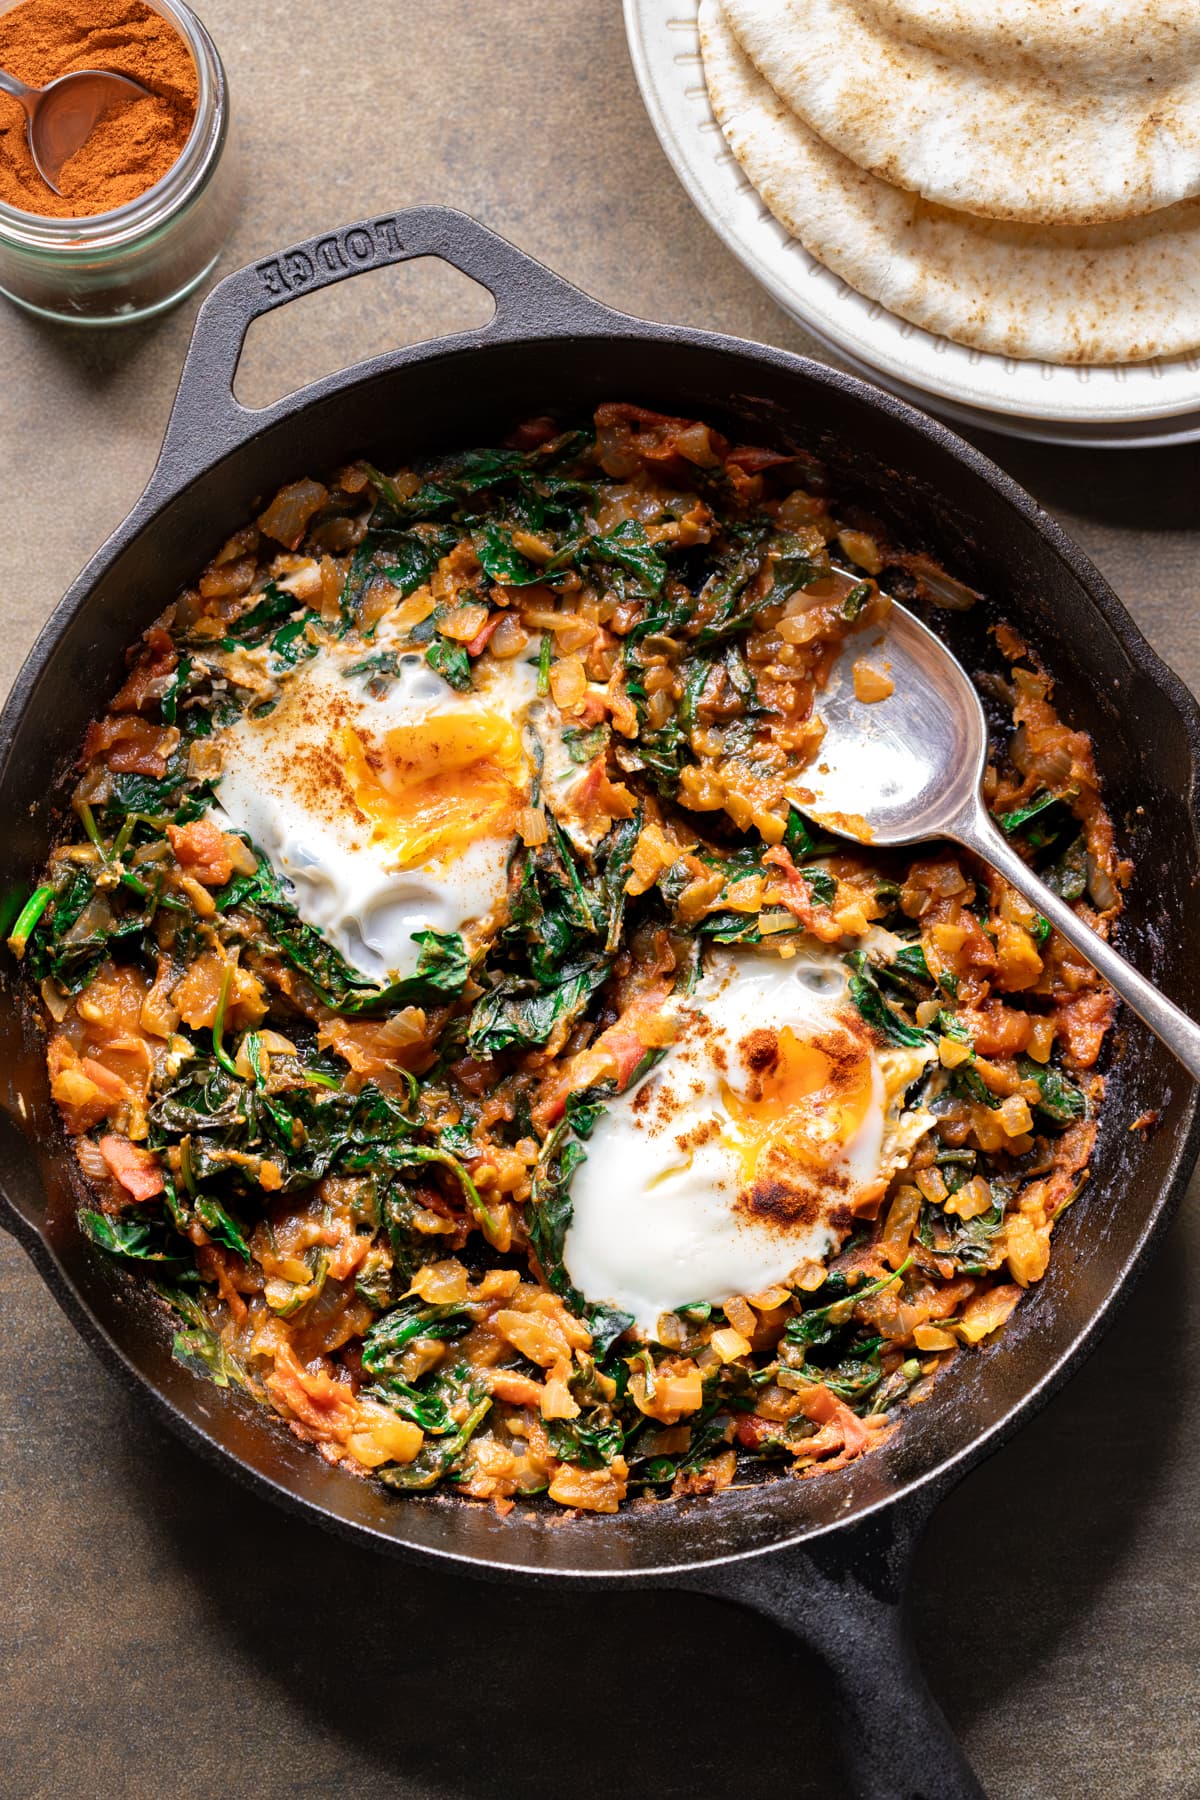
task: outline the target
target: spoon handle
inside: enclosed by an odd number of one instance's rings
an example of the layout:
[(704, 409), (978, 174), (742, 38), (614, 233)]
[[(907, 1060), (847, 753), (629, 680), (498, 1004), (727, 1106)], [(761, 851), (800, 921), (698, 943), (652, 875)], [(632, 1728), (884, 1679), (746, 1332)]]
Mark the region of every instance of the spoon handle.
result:
[(38, 90), (30, 87), (5, 71), (0, 69), (0, 91), (8, 94), (19, 101), (28, 113), (31, 109), (32, 102), (37, 98)]
[(1153, 1030), (1197, 1081), (1200, 1081), (1200, 1026), (1168, 999), (1074, 913), (1073, 908), (1054, 893), (1024, 861), (981, 807), (957, 822), (954, 836), (1000, 872), (1105, 979), (1120, 998)]

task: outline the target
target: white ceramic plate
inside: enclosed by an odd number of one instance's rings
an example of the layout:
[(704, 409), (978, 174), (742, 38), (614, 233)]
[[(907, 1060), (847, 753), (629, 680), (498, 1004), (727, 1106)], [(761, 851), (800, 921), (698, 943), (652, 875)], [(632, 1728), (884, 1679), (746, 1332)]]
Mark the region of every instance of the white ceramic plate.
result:
[(908, 323), (858, 293), (813, 258), (770, 213), (728, 149), (708, 102), (696, 24), (699, 0), (624, 0), (625, 24), (635, 71), (651, 121), (682, 184), (716, 233), (785, 310), (862, 373), (907, 398), (957, 420), (1017, 436), (1078, 445), (1133, 446), (1200, 440), (1200, 355), (1194, 353), (1140, 364), (1079, 368), (1006, 358), (969, 349)]

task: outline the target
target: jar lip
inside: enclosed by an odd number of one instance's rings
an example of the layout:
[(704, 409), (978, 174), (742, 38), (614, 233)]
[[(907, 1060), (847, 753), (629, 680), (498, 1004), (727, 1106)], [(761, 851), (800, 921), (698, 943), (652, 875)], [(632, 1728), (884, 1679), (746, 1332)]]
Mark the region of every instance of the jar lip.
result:
[(151, 7), (169, 20), (187, 45), (197, 70), (198, 92), (193, 126), (176, 160), (161, 178), (131, 201), (103, 213), (77, 218), (61, 218), (31, 213), (0, 201), (0, 238), (33, 249), (87, 255), (141, 237), (186, 205), (207, 179), (223, 147), (227, 129), (228, 97), (224, 68), (210, 33), (184, 0), (146, 0)]

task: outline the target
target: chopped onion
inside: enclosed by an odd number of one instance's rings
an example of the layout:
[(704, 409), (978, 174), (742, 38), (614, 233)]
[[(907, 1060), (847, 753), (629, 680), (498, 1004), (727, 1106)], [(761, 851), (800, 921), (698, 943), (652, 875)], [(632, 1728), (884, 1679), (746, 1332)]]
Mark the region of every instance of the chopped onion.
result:
[(92, 1180), (103, 1181), (109, 1176), (110, 1171), (98, 1145), (88, 1137), (82, 1136), (76, 1140), (76, 1155), (80, 1166), (85, 1176)]
[(259, 528), (268, 536), (292, 551), (300, 542), (311, 518), (325, 502), (328, 496), (324, 486), (308, 478), (303, 478), (280, 489), (257, 521)]
[(969, 610), (982, 598), (980, 594), (950, 576), (930, 557), (921, 554), (901, 556), (898, 561), (919, 582), (924, 596), (943, 609), (962, 611)]
[(500, 660), (509, 660), (520, 654), (529, 644), (529, 636), (517, 618), (507, 614), (500, 622), (492, 636), (489, 647), (493, 657)]
[(463, 643), (469, 643), (481, 632), (488, 619), (488, 607), (479, 603), (469, 602), (460, 605), (443, 618), (438, 628), (442, 636)]
[(1099, 911), (1106, 912), (1116, 908), (1119, 902), (1115, 887), (1107, 871), (1090, 851), (1086, 859), (1088, 890), (1093, 903)]
[(77, 944), (93, 936), (102, 936), (107, 934), (113, 924), (113, 915), (107, 899), (102, 895), (94, 895), (62, 937), (62, 943), (68, 945)]

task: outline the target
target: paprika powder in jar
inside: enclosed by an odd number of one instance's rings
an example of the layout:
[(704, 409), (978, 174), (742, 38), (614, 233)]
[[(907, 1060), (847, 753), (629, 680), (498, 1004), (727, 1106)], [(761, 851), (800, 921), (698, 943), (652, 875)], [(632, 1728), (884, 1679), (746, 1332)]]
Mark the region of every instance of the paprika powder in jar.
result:
[(74, 68), (105, 68), (130, 77), (150, 91), (112, 109), (100, 119), (84, 146), (62, 166), (58, 195), (41, 179), (31, 161), (20, 108), (7, 101), (0, 119), (0, 291), (39, 315), (81, 324), (111, 324), (147, 317), (179, 302), (212, 268), (231, 223), (236, 199), (228, 147), (229, 111), (225, 72), (212, 38), (182, 0), (16, 0), (0, 7), (0, 65), (31, 85), (40, 87)]

